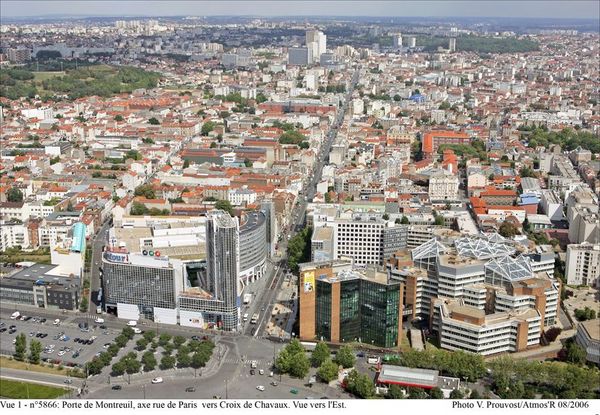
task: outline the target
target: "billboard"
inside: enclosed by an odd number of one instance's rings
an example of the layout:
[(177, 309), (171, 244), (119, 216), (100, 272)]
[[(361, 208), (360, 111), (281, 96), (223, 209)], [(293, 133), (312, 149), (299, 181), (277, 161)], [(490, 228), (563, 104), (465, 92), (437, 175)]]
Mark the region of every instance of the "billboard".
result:
[(310, 271), (312, 272), (307, 272), (303, 274), (303, 278), (304, 284), (303, 282), (304, 292), (306, 293), (314, 291), (315, 281), (315, 276), (314, 272)]

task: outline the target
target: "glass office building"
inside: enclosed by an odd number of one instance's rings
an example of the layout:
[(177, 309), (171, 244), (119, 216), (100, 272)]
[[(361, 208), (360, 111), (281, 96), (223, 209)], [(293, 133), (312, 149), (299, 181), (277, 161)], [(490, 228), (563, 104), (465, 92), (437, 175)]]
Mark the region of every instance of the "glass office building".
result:
[(325, 261), (303, 264), (300, 267), (300, 338), (308, 341), (321, 340), (337, 343), (351, 342), (356, 341), (381, 347), (394, 348), (399, 346), (401, 337), (403, 286), (401, 282), (388, 279), (387, 274), (373, 270), (359, 271), (355, 270), (345, 261)]

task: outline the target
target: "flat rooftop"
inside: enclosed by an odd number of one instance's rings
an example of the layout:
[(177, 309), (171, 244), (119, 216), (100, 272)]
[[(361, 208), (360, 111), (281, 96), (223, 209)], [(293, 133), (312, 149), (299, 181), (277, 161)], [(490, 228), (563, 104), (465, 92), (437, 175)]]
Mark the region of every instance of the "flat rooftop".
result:
[(419, 369), (383, 364), (381, 370), (377, 378), (377, 383), (394, 384), (408, 386), (413, 386), (425, 388), (433, 388), (438, 386), (438, 382), (439, 372), (435, 370)]
[(579, 323), (580, 328), (585, 331), (590, 339), (600, 343), (600, 319), (593, 319), (595, 320), (590, 320)]

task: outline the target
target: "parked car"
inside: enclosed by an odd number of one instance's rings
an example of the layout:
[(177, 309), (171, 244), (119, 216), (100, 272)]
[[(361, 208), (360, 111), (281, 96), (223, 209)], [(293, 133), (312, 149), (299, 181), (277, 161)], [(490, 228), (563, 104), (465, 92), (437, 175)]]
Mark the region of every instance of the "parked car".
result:
[(122, 386), (120, 385), (113, 385), (111, 389), (114, 390), (121, 390), (122, 388)]
[(58, 326), (60, 323), (60, 319), (55, 319), (53, 323), (53, 325)]
[(163, 383), (163, 378), (161, 377), (157, 377), (151, 380), (152, 385), (153, 384), (158, 384)]
[(261, 385), (259, 385), (255, 388), (260, 391), (264, 391), (265, 389), (265, 387)]
[(196, 388), (194, 387), (189, 387), (184, 390), (187, 392), (195, 392), (196, 390)]

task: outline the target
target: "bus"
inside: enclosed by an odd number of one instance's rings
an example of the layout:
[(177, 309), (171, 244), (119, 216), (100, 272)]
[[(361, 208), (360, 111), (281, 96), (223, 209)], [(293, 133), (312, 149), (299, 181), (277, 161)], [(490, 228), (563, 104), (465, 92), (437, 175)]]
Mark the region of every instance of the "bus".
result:
[(254, 313), (252, 316), (250, 323), (253, 324), (257, 324), (259, 317), (259, 313)]

